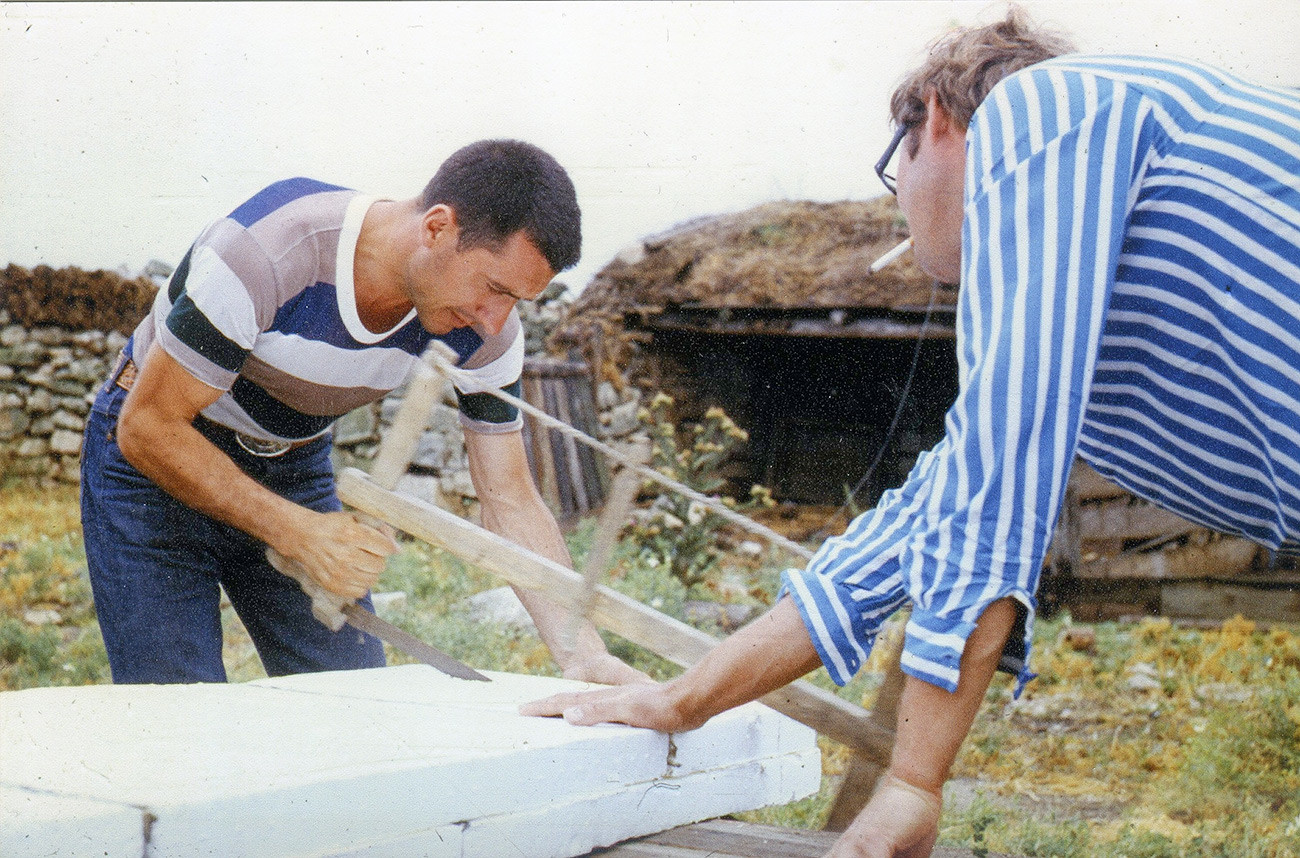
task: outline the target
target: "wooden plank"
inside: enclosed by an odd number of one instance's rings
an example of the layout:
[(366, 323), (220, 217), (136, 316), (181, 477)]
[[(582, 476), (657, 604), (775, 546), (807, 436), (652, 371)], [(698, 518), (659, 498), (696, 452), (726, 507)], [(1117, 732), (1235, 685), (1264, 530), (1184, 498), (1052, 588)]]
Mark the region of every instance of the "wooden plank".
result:
[(1164, 585), (1161, 590), (1161, 615), (1173, 617), (1178, 616), (1222, 620), (1227, 620), (1238, 614), (1253, 620), (1290, 623), (1300, 623), (1300, 588), (1281, 589), (1203, 582), (1181, 582)]
[(1134, 501), (1127, 496), (1098, 503), (1080, 504), (1071, 511), (1076, 518), (1079, 535), (1082, 540), (1139, 539), (1143, 540), (1166, 535), (1171, 537), (1186, 533), (1199, 527), (1186, 519), (1155, 505), (1142, 501)]
[[(582, 605), (586, 597), (583, 576), (480, 527), (415, 498), (385, 490), (358, 469), (347, 468), (338, 477), (338, 495), (344, 503), (387, 522), (406, 533), (446, 549), (470, 563), (502, 577), (509, 583), (543, 593), (569, 609)], [(607, 587), (597, 586), (591, 600), (591, 618), (593, 622), (679, 665), (689, 667), (716, 645), (717, 639)], [(870, 721), (867, 711), (805, 681), (797, 681), (762, 698), (765, 704), (839, 742), (887, 758), (892, 749), (893, 734)]]
[(834, 833), (798, 830), (752, 824), (733, 820), (715, 820), (677, 828), (643, 838), (643, 842), (679, 847), (715, 855), (742, 856), (779, 856), (783, 858), (821, 858), (838, 837)]
[[(705, 853), (689, 848), (658, 844), (635, 840), (606, 849), (600, 849), (588, 854), (592, 858), (648, 858), (701, 858)], [(707, 854), (717, 856), (725, 853), (712, 852)]]
[(1076, 571), (1080, 579), (1121, 579), (1172, 580), (1194, 578), (1228, 578), (1240, 576), (1250, 567), (1260, 548), (1246, 539), (1224, 537), (1199, 545), (1190, 544), (1177, 548), (1146, 553), (1124, 554), (1084, 564)]
[(1083, 501), (1124, 496), (1128, 494), (1125, 490), (1113, 482), (1104, 477), (1084, 461), (1076, 458), (1069, 476), (1069, 482), (1079, 500)]
[[(832, 832), (777, 827), (724, 819), (718, 819), (681, 827), (591, 852), (588, 858), (822, 858), (832, 847), (840, 834)], [(936, 846), (930, 858), (974, 858), (975, 854), (969, 849)], [(980, 852), (987, 858), (1015, 858), (1001, 853)]]
[(899, 321), (888, 319), (861, 319), (843, 324), (814, 319), (742, 321), (728, 322), (716, 321), (702, 322), (673, 318), (666, 313), (660, 318), (642, 321), (645, 328), (657, 332), (673, 331), (717, 335), (752, 336), (757, 333), (840, 339), (858, 338), (914, 341), (918, 339), (955, 339), (955, 328), (942, 318), (933, 319), (928, 323)]

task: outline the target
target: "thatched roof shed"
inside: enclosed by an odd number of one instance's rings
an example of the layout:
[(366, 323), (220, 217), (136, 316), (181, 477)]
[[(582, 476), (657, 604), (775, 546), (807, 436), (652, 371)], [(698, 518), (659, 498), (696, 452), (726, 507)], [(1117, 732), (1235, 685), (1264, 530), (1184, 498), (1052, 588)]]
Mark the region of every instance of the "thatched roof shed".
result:
[(910, 255), (873, 274), (869, 265), (909, 235), (892, 196), (861, 202), (771, 202), (743, 212), (695, 220), (646, 239), (622, 253), (601, 270), (576, 301), (549, 340), (552, 351), (585, 358), (605, 379), (673, 393), (679, 404), (679, 420), (689, 420), (718, 404), (752, 434), (746, 460), (736, 464), (736, 479), (764, 483), (790, 499), (829, 502), (843, 500), (845, 487), (854, 485), (884, 444), (896, 453), (869, 483), (887, 487), (920, 451), (942, 435), (942, 416), (956, 391), (953, 323), (956, 289), (935, 283), (915, 266)]
[(594, 327), (612, 352), (598, 357), (615, 359), (619, 376), (627, 371), (624, 333), (642, 327), (690, 323), (717, 330), (815, 333), (823, 320), (826, 336), (891, 336), (889, 320), (904, 326), (893, 334), (908, 336), (907, 324), (933, 304), (931, 319), (936, 333), (948, 332), (957, 290), (935, 284), (912, 262), (910, 254), (879, 272), (869, 273), (869, 265), (908, 236), (905, 223), (892, 196), (869, 200), (826, 203), (799, 201), (770, 202), (742, 212), (698, 219), (646, 239), (621, 253), (597, 274), (575, 303), (550, 342), (554, 351), (591, 350)]

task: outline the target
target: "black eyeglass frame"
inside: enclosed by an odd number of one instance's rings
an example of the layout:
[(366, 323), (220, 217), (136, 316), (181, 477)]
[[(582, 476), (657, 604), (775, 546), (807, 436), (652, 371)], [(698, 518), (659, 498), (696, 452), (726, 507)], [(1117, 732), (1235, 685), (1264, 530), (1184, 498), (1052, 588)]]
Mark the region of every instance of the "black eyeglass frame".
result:
[(891, 194), (897, 196), (896, 178), (885, 172), (896, 150), (913, 126), (909, 124), (898, 125), (892, 140), (882, 156), (875, 165), (875, 171), (882, 183)]

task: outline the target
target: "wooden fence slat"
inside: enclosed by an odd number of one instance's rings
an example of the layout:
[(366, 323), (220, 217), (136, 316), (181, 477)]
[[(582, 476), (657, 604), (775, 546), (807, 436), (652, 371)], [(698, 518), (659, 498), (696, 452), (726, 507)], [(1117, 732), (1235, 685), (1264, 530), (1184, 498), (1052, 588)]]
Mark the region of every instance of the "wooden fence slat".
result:
[[(547, 437), (552, 471), (555, 476), (560, 516), (563, 520), (569, 518), (576, 507), (572, 483), (566, 463), (564, 444), (564, 436), (559, 433), (540, 426), (537, 430)], [(544, 379), (540, 381), (542, 398), (542, 409), (549, 415), (556, 416), (557, 408), (553, 386)]]
[[(784, 828), (719, 818), (650, 835), (590, 853), (586, 858), (820, 858), (830, 850), (838, 838), (838, 834), (824, 831)], [(1017, 858), (1003, 853), (935, 846), (930, 858), (974, 858), (978, 854), (988, 858)]]
[[(556, 509), (560, 508), (559, 493), (555, 471), (554, 457), (550, 453), (550, 432), (530, 417), (524, 416), (532, 453), (534, 474), (540, 492), (549, 505)], [(526, 373), (522, 380), (523, 399), (544, 409), (541, 377)]]
[[(540, 424), (535, 418), (525, 415), (525, 431), (529, 439), (530, 465), (544, 497), (563, 522), (597, 511), (603, 503), (607, 482), (607, 476), (596, 451), (572, 438)], [(589, 369), (584, 363), (532, 357), (525, 362), (521, 397), (538, 409), (586, 434), (594, 434), (599, 426)]]

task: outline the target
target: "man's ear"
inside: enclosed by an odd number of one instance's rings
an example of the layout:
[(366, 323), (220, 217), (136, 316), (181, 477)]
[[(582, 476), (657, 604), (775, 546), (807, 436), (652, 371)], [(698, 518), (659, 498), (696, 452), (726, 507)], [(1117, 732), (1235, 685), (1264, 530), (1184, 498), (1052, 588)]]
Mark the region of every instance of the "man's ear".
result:
[(964, 139), (966, 131), (940, 103), (934, 90), (927, 92), (926, 101), (927, 119), (926, 133), (931, 136), (937, 138), (952, 134), (959, 136)]
[(442, 233), (450, 231), (449, 236), (455, 238), (458, 231), (454, 209), (443, 203), (439, 203), (426, 210), (421, 220), (423, 240), (431, 245)]

